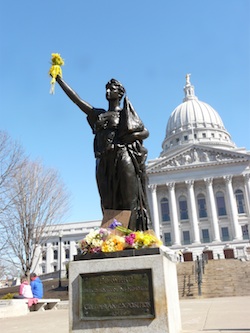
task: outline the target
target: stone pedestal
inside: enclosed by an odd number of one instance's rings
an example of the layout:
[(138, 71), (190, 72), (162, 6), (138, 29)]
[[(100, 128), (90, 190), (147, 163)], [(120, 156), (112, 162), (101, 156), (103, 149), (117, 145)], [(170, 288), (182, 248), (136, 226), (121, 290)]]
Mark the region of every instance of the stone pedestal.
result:
[(70, 263), (69, 274), (69, 332), (82, 333), (179, 333), (181, 329), (181, 323), (177, 280), (176, 265), (157, 249), (149, 249), (147, 250), (131, 250), (91, 256), (75, 256), (75, 261)]

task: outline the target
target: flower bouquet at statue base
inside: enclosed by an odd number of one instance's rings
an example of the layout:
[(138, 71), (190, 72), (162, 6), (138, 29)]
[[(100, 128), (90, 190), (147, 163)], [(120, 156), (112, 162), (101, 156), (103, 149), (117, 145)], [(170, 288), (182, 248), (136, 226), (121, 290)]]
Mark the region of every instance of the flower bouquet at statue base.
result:
[(155, 235), (154, 230), (140, 231), (133, 231), (129, 229), (123, 227), (122, 224), (114, 219), (114, 222), (107, 228), (98, 228), (92, 229), (86, 237), (78, 243), (78, 245), (83, 255), (89, 253), (113, 252), (126, 250), (127, 249), (134, 249), (138, 250), (147, 248), (160, 247), (162, 243)]

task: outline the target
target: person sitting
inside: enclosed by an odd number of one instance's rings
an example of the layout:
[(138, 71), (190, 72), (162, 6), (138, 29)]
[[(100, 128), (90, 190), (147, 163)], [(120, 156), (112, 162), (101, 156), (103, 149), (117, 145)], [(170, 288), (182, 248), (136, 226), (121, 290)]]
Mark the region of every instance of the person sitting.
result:
[(33, 294), (31, 288), (31, 287), (26, 276), (23, 276), (21, 279), (21, 284), (19, 290), (19, 295), (15, 295), (14, 298), (17, 299), (23, 299), (27, 298), (31, 299), (33, 298)]
[(38, 276), (34, 273), (31, 273), (30, 275), (31, 283), (30, 283), (34, 299), (35, 298), (41, 299), (43, 296), (43, 286), (42, 282)]

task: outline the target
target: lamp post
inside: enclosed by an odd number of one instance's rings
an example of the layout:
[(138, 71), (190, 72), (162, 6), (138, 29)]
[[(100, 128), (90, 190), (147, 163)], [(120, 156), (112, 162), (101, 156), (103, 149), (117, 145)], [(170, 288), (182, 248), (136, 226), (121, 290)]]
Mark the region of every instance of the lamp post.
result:
[(58, 288), (61, 288), (61, 269), (62, 253), (62, 236), (63, 234), (61, 229), (59, 232), (59, 281)]

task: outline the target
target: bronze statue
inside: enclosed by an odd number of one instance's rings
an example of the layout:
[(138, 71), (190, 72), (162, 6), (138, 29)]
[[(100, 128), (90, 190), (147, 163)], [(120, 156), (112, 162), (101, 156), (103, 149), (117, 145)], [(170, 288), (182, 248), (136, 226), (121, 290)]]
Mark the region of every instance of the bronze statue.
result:
[(87, 116), (88, 122), (92, 129), (94, 136), (94, 150), (96, 161), (96, 178), (101, 201), (102, 211), (107, 210), (127, 210), (131, 211), (130, 221), (128, 227), (133, 230), (148, 230), (149, 214), (145, 188), (146, 175), (145, 170), (145, 161), (147, 157), (147, 151), (143, 145), (143, 139), (147, 138), (149, 134), (148, 130), (144, 126), (127, 97), (124, 97), (123, 108), (120, 107), (120, 103), (125, 93), (125, 89), (119, 81), (112, 79), (106, 84), (106, 98), (109, 104), (108, 110), (100, 109), (95, 108), (80, 98), (77, 93), (68, 86), (59, 74), (55, 79), (68, 96)]

